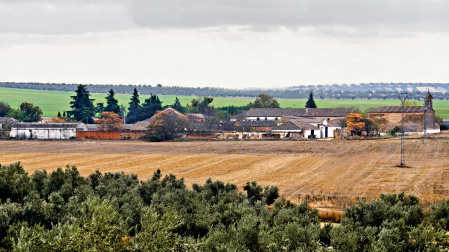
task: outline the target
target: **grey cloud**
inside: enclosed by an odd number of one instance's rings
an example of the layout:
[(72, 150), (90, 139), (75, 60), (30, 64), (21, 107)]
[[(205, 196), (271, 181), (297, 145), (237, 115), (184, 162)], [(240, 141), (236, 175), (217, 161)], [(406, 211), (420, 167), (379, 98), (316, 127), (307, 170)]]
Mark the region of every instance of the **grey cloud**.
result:
[(28, 0), (2, 0), (0, 4), (0, 33), (23, 33), (60, 34), (97, 32), (132, 29), (137, 27), (160, 28), (195, 28), (225, 26), (244, 26), (257, 31), (264, 31), (284, 27), (292, 29), (299, 29), (303, 27), (310, 27), (318, 32), (330, 34), (371, 34), (375, 32), (399, 33), (414, 32), (432, 32), (449, 31), (449, 1), (441, 0), (377, 0), (373, 1), (353, 0), (200, 0), (103, 0), (92, 1), (82, 0), (77, 1), (59, 0), (38, 1)]
[(0, 1), (0, 33), (39, 34), (67, 34), (90, 33), (102, 32), (131, 29), (136, 27), (135, 23), (129, 13), (129, 3), (98, 1), (89, 3), (86, 1), (75, 2), (67, 1), (33, 1), (19, 0), (15, 2)]
[(134, 0), (131, 10), (136, 22), (141, 25), (153, 27), (199, 27), (229, 25), (249, 25), (253, 27), (276, 27), (283, 26), (291, 28), (305, 26), (343, 26), (354, 27), (358, 29), (371, 29), (376, 28), (385, 29), (426, 30), (448, 30), (449, 13), (449, 1), (388, 0), (365, 1), (357, 0), (270, 0), (188, 0), (165, 0), (161, 3), (155, 0)]

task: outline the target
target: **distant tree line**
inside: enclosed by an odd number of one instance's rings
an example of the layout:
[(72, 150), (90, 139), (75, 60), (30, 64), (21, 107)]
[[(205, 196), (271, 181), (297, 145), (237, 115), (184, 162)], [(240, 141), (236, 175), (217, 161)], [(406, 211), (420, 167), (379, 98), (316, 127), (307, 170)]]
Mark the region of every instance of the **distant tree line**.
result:
[[(442, 92), (432, 92), (434, 99), (449, 99), (449, 84), (443, 83), (374, 83), (363, 84), (323, 85), (296, 86), (285, 89), (237, 89), (215, 88), (208, 87), (200, 88), (172, 86), (153, 85), (117, 85), (105, 84), (107, 85), (92, 84), (88, 85), (90, 91), (94, 93), (108, 93), (112, 88), (116, 93), (125, 94), (132, 94), (136, 87), (141, 95), (148, 95), (152, 94), (163, 95), (194, 96), (203, 97), (203, 96), (214, 97), (257, 97), (259, 94), (264, 93), (276, 98), (307, 99), (311, 91), (314, 91), (315, 98), (322, 99), (396, 99), (393, 95), (401, 91), (407, 91), (413, 96), (423, 98), (425, 93), (421, 91), (417, 88), (422, 86), (421, 90), (426, 90), (428, 87)], [(31, 83), (9, 82), (0, 82), (0, 87), (28, 89), (59, 91), (71, 92), (77, 88), (78, 84), (52, 83)]]
[(346, 209), (345, 214), (339, 225), (321, 224), (317, 210), (309, 208), (306, 202), (296, 204), (279, 197), (278, 187), (272, 186), (262, 186), (253, 181), (243, 186), (243, 192), (234, 184), (208, 180), (202, 185), (194, 184), (190, 190), (183, 181), (170, 174), (165, 176), (158, 169), (149, 180), (141, 181), (133, 174), (95, 172), (83, 178), (74, 166), (52, 171), (36, 171), (30, 176), (19, 163), (10, 165), (0, 167), (0, 250), (9, 251), (448, 251), (449, 241), (446, 233), (449, 229), (449, 200), (444, 200), (430, 207), (431, 211), (425, 211), (416, 196), (407, 196), (403, 194), (381, 195), (378, 200), (360, 202)]

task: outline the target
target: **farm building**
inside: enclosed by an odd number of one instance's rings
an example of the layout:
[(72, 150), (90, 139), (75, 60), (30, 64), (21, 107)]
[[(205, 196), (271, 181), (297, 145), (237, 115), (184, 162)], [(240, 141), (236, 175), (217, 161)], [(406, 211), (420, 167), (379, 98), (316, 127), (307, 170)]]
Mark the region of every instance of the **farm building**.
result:
[(241, 121), (243, 122), (239, 122), (242, 128), (242, 131), (247, 132), (270, 132), (276, 126), (275, 121)]
[(440, 130), (439, 125), (435, 120), (435, 111), (432, 104), (433, 96), (428, 92), (425, 98), (424, 106), (383, 106), (368, 111), (368, 115), (379, 127), (379, 132), (387, 132), (392, 130), (396, 126), (401, 126), (402, 122), (402, 115), (404, 112), (404, 118), (405, 132), (414, 133), (422, 133), (425, 125), (428, 133), (438, 133)]
[(208, 118), (209, 117), (203, 114), (193, 113), (185, 113), (184, 115), (186, 116), (189, 121), (189, 122), (194, 123), (203, 123), (207, 121)]
[(2, 130), (4, 125), (11, 125), (15, 123), (16, 123), (20, 122), (16, 119), (8, 117), (0, 117), (0, 130)]
[(315, 138), (334, 138), (334, 131), (341, 128), (339, 125), (333, 122), (329, 122), (324, 119), (315, 119), (303, 118), (301, 119), (293, 119), (273, 128), (272, 132), (280, 134), (282, 138), (302, 138), (306, 139)]
[(67, 139), (76, 138), (76, 124), (66, 123), (16, 123), (12, 125), (10, 137), (14, 138), (33, 139)]
[(123, 127), (123, 131), (143, 131), (147, 130), (147, 126), (146, 128), (143, 124), (139, 124), (138, 123), (134, 124), (124, 124)]
[(143, 125), (138, 123), (134, 124), (124, 124), (123, 127), (122, 131), (120, 133), (120, 139), (139, 139), (145, 136), (147, 128)]
[[(146, 129), (147, 129), (149, 125), (154, 119), (154, 115), (150, 118), (148, 118), (144, 120), (136, 122), (137, 123), (133, 124), (140, 128), (143, 127)], [(175, 109), (171, 107), (167, 107), (166, 109), (162, 110), (162, 112), (166, 112), (170, 114), (175, 114), (181, 116), (183, 116), (184, 115)]]
[(246, 120), (251, 121), (273, 121), (288, 117), (293, 118), (324, 118), (328, 120), (338, 119), (342, 119), (349, 113), (353, 110), (350, 108), (251, 108), (246, 115)]
[(76, 128), (78, 132), (79, 131), (98, 131), (99, 125), (97, 124), (91, 124), (79, 123)]

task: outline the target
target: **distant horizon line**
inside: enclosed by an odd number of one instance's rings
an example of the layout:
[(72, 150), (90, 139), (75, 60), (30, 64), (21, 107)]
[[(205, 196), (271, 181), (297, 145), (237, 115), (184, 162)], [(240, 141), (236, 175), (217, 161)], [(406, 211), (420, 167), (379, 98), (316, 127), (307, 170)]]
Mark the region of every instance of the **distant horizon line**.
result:
[(161, 88), (167, 87), (165, 88), (193, 88), (206, 89), (210, 88), (215, 89), (245, 90), (274, 90), (278, 89), (280, 90), (292, 88), (310, 87), (327, 86), (350, 86), (354, 85), (358, 86), (365, 85), (449, 85), (449, 82), (371, 82), (351, 83), (347, 83), (319, 84), (305, 84), (285, 86), (271, 87), (273, 88), (263, 87), (248, 87), (240, 88), (228, 87), (206, 86), (191, 86), (169, 85), (165, 85), (161, 83), (155, 84), (127, 84), (119, 83), (121, 84), (105, 83), (77, 83), (55, 82), (29, 82), (7, 81), (0, 81), (0, 83), (21, 84), (36, 84), (59, 85), (90, 85), (113, 86), (134, 86), (157, 87), (160, 85)]

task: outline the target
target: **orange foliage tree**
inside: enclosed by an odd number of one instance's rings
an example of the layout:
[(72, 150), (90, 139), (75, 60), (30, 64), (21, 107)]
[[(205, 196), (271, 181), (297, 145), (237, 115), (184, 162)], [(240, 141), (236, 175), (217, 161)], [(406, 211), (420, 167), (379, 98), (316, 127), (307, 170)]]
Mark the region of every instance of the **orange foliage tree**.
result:
[(171, 140), (175, 138), (176, 134), (178, 134), (185, 131), (185, 129), (188, 125), (188, 121), (186, 117), (182, 114), (174, 112), (160, 111), (152, 117), (152, 121), (150, 123), (148, 127), (147, 133), (147, 137), (149, 141), (158, 141)]
[(355, 113), (351, 113), (346, 116), (346, 127), (348, 130), (352, 130), (356, 133), (354, 134), (360, 135), (363, 130), (365, 130), (368, 132), (370, 131), (374, 123), (373, 119), (369, 118), (364, 118), (363, 114)]
[(96, 120), (96, 122), (99, 126), (99, 130), (102, 131), (121, 131), (123, 127), (123, 121), (117, 113), (111, 112), (103, 112), (101, 113), (102, 119), (100, 119)]

